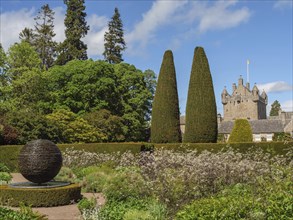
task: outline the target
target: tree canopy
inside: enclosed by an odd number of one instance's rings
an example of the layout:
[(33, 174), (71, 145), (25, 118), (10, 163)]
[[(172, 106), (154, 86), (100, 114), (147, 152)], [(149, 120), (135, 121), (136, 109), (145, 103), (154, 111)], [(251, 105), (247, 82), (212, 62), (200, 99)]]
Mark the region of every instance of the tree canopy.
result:
[(252, 142), (253, 140), (253, 136), (251, 127), (247, 119), (236, 119), (234, 123), (234, 125), (228, 141), (229, 143), (242, 142)]

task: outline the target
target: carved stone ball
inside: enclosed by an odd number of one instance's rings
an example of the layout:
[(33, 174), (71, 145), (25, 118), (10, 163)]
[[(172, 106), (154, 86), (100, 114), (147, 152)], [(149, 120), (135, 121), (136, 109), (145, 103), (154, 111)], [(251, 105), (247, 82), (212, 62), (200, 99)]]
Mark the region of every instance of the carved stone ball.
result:
[(38, 139), (39, 140), (34, 140), (27, 143), (21, 150), (19, 156), (19, 165), (20, 173), (28, 180), (35, 183), (41, 184), (49, 181), (53, 179), (57, 175), (61, 168), (62, 164), (62, 156), (60, 151), (56, 145), (52, 142), (48, 140)]

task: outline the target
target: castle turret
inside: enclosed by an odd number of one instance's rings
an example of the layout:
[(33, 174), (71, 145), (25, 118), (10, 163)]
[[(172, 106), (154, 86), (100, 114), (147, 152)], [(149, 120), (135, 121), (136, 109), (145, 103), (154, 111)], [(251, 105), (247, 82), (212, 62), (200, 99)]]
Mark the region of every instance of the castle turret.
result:
[(238, 86), (243, 86), (243, 79), (241, 74), (238, 80)]
[(261, 95), (261, 96), (265, 101), (266, 106), (268, 103), (268, 97), (265, 91), (263, 89), (263, 91)]
[(223, 91), (221, 95), (222, 100), (222, 104), (227, 104), (228, 100), (227, 99), (229, 95), (226, 89), (226, 86), (225, 86)]
[(253, 100), (254, 101), (258, 101), (259, 99), (259, 91), (255, 83), (254, 86), (252, 90)]
[(250, 89), (250, 83), (248, 82), (246, 82), (246, 87), (249, 91)]
[(233, 83), (232, 86), (232, 94), (237, 88), (236, 83)]

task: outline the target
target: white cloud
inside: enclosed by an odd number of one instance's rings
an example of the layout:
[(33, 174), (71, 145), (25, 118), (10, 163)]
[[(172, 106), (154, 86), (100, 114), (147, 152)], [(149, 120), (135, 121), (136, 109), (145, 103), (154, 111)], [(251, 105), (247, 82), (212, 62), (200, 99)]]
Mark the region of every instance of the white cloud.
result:
[[(2, 13), (0, 18), (1, 22), (0, 26), (1, 36), (1, 42), (3, 46), (6, 51), (10, 46), (16, 42), (19, 42), (19, 33), (26, 27), (30, 28), (34, 28), (35, 22), (34, 18), (36, 15), (37, 11), (34, 7), (30, 9), (23, 9), (16, 11), (11, 11)], [(87, 21), (90, 26), (90, 30), (84, 40), (88, 47), (88, 55), (91, 56), (102, 55), (104, 47), (103, 44), (104, 33), (106, 30), (108, 19), (103, 16), (92, 15), (87, 18)], [(57, 7), (52, 9), (55, 13), (54, 18), (54, 30), (55, 34), (54, 40), (58, 42), (62, 42), (65, 38), (65, 28), (64, 23), (65, 13), (65, 9), (61, 7)]]
[(281, 109), (284, 111), (288, 112), (292, 112), (293, 110), (293, 100), (288, 100), (286, 101), (281, 103)]
[(292, 0), (278, 0), (274, 3), (273, 7), (276, 9), (288, 9), (292, 8), (293, 4)]
[(234, 27), (244, 22), (247, 22), (250, 17), (251, 14), (248, 8), (244, 7), (240, 9), (235, 10), (229, 9), (230, 6), (234, 6), (237, 2), (238, 1), (217, 1), (210, 7), (206, 7), (204, 12), (200, 17), (199, 27), (198, 29), (200, 33), (202, 33), (211, 30), (222, 30)]
[(3, 48), (6, 50), (14, 43), (19, 41), (19, 33), (26, 27), (30, 28), (34, 28), (34, 26), (35, 22), (33, 18), (36, 12), (37, 11), (33, 8), (31, 9), (22, 9), (18, 11), (13, 11), (1, 13), (0, 17), (0, 21), (1, 41)]
[(154, 2), (150, 10), (145, 13), (141, 21), (135, 25), (134, 29), (129, 33), (125, 35), (126, 42), (129, 50), (133, 50), (135, 46), (139, 46), (139, 51), (141, 47), (146, 46), (149, 41), (153, 39), (156, 30), (160, 27), (164, 25), (172, 23), (172, 18), (173, 14), (188, 2), (184, 0), (180, 1), (173, 1), (171, 5), (169, 1), (158, 1)]
[(271, 92), (278, 92), (291, 91), (293, 90), (293, 86), (283, 81), (276, 81), (278, 82), (274, 82), (263, 84), (261, 84), (257, 85), (260, 91), (264, 90), (266, 93)]

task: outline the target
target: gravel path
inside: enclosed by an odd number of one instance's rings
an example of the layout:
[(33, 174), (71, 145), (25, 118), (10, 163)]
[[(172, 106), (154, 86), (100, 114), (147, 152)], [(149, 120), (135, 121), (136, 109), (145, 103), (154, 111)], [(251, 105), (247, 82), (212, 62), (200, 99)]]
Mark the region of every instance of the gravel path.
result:
[[(54, 207), (49, 207), (31, 208), (35, 211), (38, 211), (39, 213), (47, 215), (48, 219), (51, 220), (78, 220), (83, 219), (80, 217), (80, 213), (77, 207), (77, 204), (73, 204), (71, 205), (62, 206)], [(105, 200), (102, 194), (98, 193), (92, 194), (94, 193), (83, 193), (82, 195), (87, 198), (91, 198), (93, 197), (97, 198), (97, 201), (99, 205), (103, 205), (105, 202)], [(27, 180), (19, 173), (12, 173), (13, 178), (11, 182), (26, 182)], [(15, 209), (19, 209), (17, 208), (12, 208)]]

